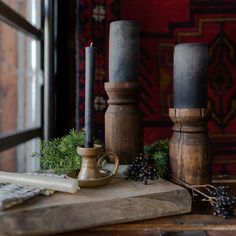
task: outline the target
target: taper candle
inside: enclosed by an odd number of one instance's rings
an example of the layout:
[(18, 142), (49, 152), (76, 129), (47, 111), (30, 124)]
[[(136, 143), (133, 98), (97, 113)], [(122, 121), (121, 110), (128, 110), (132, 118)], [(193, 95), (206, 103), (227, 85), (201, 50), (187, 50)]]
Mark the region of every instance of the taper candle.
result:
[(139, 53), (139, 27), (137, 23), (133, 21), (115, 21), (110, 24), (109, 48), (109, 82), (122, 82), (138, 80), (138, 75)]
[(31, 186), (37, 188), (43, 188), (51, 190), (64, 192), (75, 193), (78, 189), (78, 180), (76, 179), (71, 178), (51, 177), (39, 175), (22, 173), (16, 173), (10, 172), (0, 171), (0, 183), (9, 183), (22, 185)]
[(208, 56), (208, 48), (206, 44), (198, 43), (183, 43), (175, 46), (174, 53), (174, 77), (173, 82), (174, 104), (174, 108), (207, 108), (207, 87), (208, 83), (207, 78)]
[(94, 88), (95, 68), (95, 62), (96, 48), (91, 44), (90, 46), (85, 48), (85, 76), (85, 142), (84, 144), (85, 148), (92, 148), (94, 144), (93, 143), (93, 120), (94, 100)]

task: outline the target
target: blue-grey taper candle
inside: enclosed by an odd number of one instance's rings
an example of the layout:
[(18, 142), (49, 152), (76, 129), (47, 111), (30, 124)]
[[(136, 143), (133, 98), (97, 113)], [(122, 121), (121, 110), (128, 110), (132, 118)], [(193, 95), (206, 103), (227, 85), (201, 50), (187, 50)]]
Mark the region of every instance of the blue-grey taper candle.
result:
[(139, 27), (137, 23), (133, 21), (115, 21), (110, 24), (109, 52), (109, 82), (122, 82), (138, 80), (138, 75), (139, 53)]
[(95, 67), (95, 60), (96, 48), (92, 46), (92, 44), (91, 43), (90, 47), (86, 47), (85, 50), (85, 78), (85, 145), (84, 143), (85, 148), (92, 148), (93, 146), (93, 120), (94, 100), (94, 87)]
[(208, 83), (207, 79), (208, 57), (208, 48), (206, 44), (196, 43), (185, 43), (176, 45), (174, 51), (174, 80), (173, 84), (174, 102), (174, 108), (207, 108), (207, 93)]

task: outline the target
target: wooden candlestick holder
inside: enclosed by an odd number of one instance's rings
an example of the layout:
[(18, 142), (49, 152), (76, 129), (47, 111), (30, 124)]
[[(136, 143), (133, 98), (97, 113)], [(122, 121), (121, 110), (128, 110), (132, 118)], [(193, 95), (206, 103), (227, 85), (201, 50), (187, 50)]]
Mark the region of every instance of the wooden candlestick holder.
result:
[[(92, 187), (101, 186), (106, 184), (110, 182), (111, 180), (115, 175), (118, 169), (119, 165), (119, 159), (117, 155), (112, 152), (107, 152), (103, 153), (103, 149), (102, 146), (98, 145), (94, 145), (94, 147), (92, 148), (79, 147), (77, 148), (77, 152), (82, 158), (82, 162), (80, 171), (77, 177), (78, 181), (80, 187)], [(112, 171), (108, 173), (108, 171), (102, 169), (102, 163), (104, 159), (109, 157), (112, 157), (114, 162), (115, 162), (114, 167)]]
[(142, 114), (139, 108), (139, 96), (140, 88), (138, 82), (134, 81), (130, 82), (118, 82), (120, 83), (109, 82), (105, 83), (105, 89), (109, 97), (108, 103), (109, 105), (107, 110), (105, 114), (105, 146), (106, 150), (115, 152), (118, 156), (121, 164), (130, 164), (133, 159), (141, 152), (143, 151), (143, 133)]
[(208, 132), (207, 124), (211, 114), (209, 109), (203, 108), (197, 108), (181, 109), (169, 108), (169, 115), (171, 119), (174, 123), (173, 130), (173, 134), (169, 142), (169, 146), (170, 166), (172, 175), (185, 182), (191, 185), (207, 184), (211, 183), (212, 178), (211, 171), (211, 144), (210, 140), (208, 136)]

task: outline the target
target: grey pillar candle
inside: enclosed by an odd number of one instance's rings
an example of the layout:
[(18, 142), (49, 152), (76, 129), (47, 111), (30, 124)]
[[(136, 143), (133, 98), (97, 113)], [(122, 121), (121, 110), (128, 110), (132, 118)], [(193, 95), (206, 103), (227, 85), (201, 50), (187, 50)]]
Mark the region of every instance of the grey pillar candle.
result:
[(95, 67), (95, 60), (96, 48), (92, 46), (92, 42), (90, 46), (91, 47), (86, 47), (85, 50), (85, 101), (85, 145), (84, 143), (85, 148), (92, 148), (93, 146), (93, 120), (94, 100), (94, 87)]
[(133, 21), (115, 21), (110, 24), (109, 52), (109, 82), (122, 82), (138, 80), (138, 75), (139, 53), (139, 27), (137, 23)]
[(180, 44), (175, 46), (174, 53), (174, 84), (173, 88), (174, 98), (174, 108), (207, 108), (207, 78), (208, 56), (208, 48), (206, 44), (196, 43), (186, 43), (184, 44)]

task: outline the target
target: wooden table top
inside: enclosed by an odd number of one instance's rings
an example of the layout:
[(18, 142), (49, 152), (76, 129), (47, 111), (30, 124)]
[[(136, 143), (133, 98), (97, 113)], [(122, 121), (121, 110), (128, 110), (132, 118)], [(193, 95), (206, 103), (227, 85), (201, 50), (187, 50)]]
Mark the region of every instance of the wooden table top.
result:
[[(92, 236), (111, 235), (118, 236), (122, 235), (129, 236), (172, 236), (194, 236), (198, 235), (209, 236), (236, 236), (236, 216), (231, 219), (224, 219), (220, 216), (212, 216), (212, 209), (209, 202), (205, 202), (198, 200), (193, 200), (192, 212), (188, 214), (158, 218), (150, 220), (147, 220), (130, 223), (118, 224), (106, 226), (98, 227), (90, 229), (73, 232), (69, 233), (57, 234), (59, 236), (73, 236), (77, 235), (84, 236)], [(226, 185), (230, 185), (233, 195), (236, 196), (236, 182)]]

